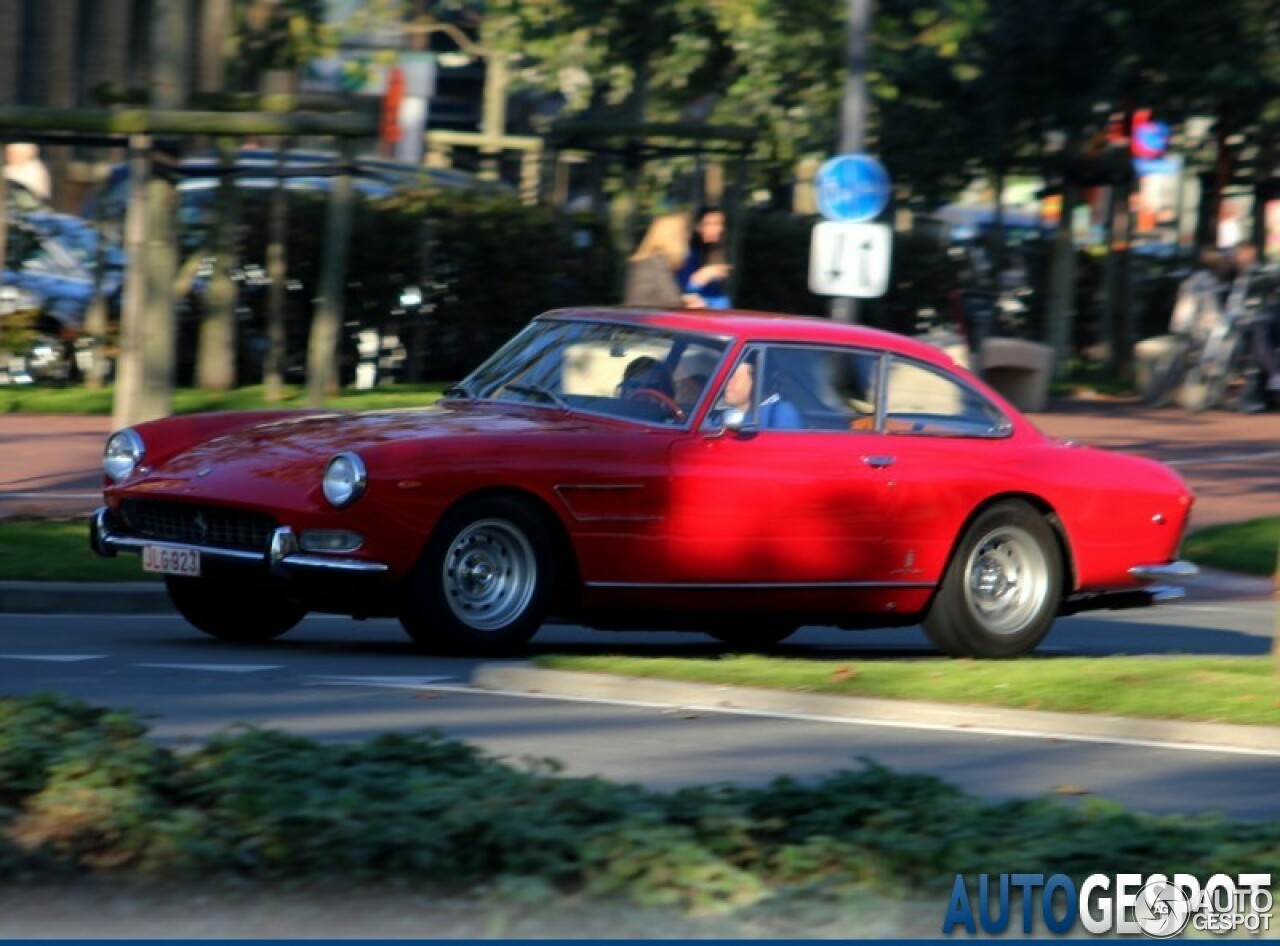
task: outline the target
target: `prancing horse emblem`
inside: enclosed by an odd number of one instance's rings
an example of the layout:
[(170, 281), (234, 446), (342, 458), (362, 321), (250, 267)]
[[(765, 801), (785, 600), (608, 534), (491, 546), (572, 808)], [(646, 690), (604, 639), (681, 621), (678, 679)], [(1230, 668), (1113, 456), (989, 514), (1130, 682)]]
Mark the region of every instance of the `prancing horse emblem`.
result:
[(200, 539), (203, 540), (207, 539), (208, 531), (208, 525), (201, 511), (198, 511), (194, 517), (193, 524)]

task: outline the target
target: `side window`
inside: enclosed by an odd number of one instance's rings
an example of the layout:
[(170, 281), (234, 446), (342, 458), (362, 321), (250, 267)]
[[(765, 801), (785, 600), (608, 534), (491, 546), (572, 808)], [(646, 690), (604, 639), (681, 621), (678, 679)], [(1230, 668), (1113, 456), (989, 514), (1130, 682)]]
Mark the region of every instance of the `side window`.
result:
[(870, 353), (839, 349), (778, 346), (767, 350), (766, 395), (774, 394), (794, 408), (803, 429), (841, 431), (874, 429), (877, 394), (878, 357)]
[(885, 432), (892, 434), (910, 434), (938, 436), (992, 437), (1005, 435), (1008, 430), (1008, 421), (999, 410), (975, 390), (936, 370), (913, 362), (892, 358), (889, 365), (885, 412)]
[(731, 372), (708, 419), (708, 425), (721, 424), (724, 410), (739, 409), (762, 430), (825, 430), (829, 431), (874, 430), (877, 396), (878, 356), (864, 352), (785, 345), (773, 345), (749, 348)]

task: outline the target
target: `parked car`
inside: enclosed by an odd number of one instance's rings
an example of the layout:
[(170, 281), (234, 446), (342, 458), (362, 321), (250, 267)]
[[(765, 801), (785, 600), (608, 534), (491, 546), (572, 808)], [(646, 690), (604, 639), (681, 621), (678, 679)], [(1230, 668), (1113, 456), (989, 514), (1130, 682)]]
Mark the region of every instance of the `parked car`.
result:
[(573, 309), (540, 316), (436, 404), (419, 410), (358, 413), (255, 412), (174, 417), (115, 432), (105, 446), (105, 505), (92, 517), (91, 544), (100, 554), (141, 553), (143, 570), (162, 573), (175, 606), (196, 628), (221, 639), (261, 642), (285, 633), (310, 611), (398, 616), (409, 635), (426, 648), (491, 653), (525, 643), (553, 613), (594, 626), (698, 629), (739, 645), (775, 643), (808, 622), (853, 629), (922, 623), (939, 650), (955, 655), (1004, 658), (1034, 650), (1061, 612), (1146, 605), (1179, 597), (1182, 589), (1155, 583), (1195, 572), (1176, 557), (1194, 497), (1177, 473), (1151, 460), (1090, 449), (1047, 437), (992, 391), (931, 346), (903, 336), (816, 319), (741, 313), (709, 314), (621, 309)]
[[(406, 187), (434, 187), (452, 190), (482, 190), (507, 189), (502, 185), (484, 181), (460, 171), (430, 168), (379, 159), (357, 157), (350, 167), (354, 191), (364, 198), (387, 197)], [(186, 253), (199, 246), (214, 220), (219, 182), (224, 173), (219, 157), (205, 155), (182, 158), (177, 169), (179, 243)], [(129, 167), (124, 163), (112, 168), (102, 185), (89, 196), (80, 212), (85, 219), (101, 219), (113, 242), (120, 243), (129, 195)], [(287, 152), (283, 176), (290, 191), (324, 192), (331, 186), (339, 168), (339, 157), (335, 152), (296, 150)], [(270, 149), (246, 148), (237, 151), (234, 173), (238, 190), (261, 193), (275, 188), (279, 167), (279, 152)]]
[[(92, 270), (59, 240), (23, 216), (10, 219), (6, 240), (4, 268), (0, 273), (0, 286), (24, 300), (22, 307), (10, 303), (11, 317), (23, 318), (25, 332), (22, 344), (7, 353), (10, 368), (0, 380), (65, 382), (72, 375), (76, 340), (82, 333), (87, 312), (95, 293), (95, 279)], [(122, 274), (118, 269), (104, 272), (101, 288), (111, 307), (119, 304)]]

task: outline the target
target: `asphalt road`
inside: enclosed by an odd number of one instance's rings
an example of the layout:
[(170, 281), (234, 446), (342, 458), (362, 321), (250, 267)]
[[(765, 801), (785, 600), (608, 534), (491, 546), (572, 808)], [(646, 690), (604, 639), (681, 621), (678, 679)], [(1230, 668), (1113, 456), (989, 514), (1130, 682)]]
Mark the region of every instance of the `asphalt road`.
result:
[[(360, 738), (383, 731), (436, 727), (508, 758), (557, 757), (574, 774), (594, 773), (664, 789), (723, 780), (757, 785), (783, 774), (814, 778), (871, 758), (898, 769), (933, 773), (989, 797), (1026, 796), (1068, 786), (1150, 811), (1219, 811), (1245, 818), (1280, 818), (1280, 758), (1202, 750), (1124, 746), (1035, 737), (1013, 737), (659, 709), (501, 695), (467, 688), (474, 660), (417, 655), (394, 622), (312, 617), (282, 640), (266, 645), (232, 645), (206, 638), (173, 616), (40, 616), (0, 615), (0, 693), (21, 694), (55, 690), (99, 704), (133, 708), (149, 716), (156, 737), (177, 743), (195, 740), (237, 722), (288, 729), (317, 738)], [(1275, 607), (1270, 601), (1208, 601), (1142, 611), (1078, 616), (1060, 621), (1042, 649), (1046, 654), (1263, 654), (1269, 649)], [(561, 652), (716, 653), (724, 649), (698, 634), (602, 634), (573, 627), (549, 627), (537, 638), (538, 649)], [(789, 652), (842, 659), (931, 654), (919, 630), (849, 634), (810, 627), (792, 639)]]

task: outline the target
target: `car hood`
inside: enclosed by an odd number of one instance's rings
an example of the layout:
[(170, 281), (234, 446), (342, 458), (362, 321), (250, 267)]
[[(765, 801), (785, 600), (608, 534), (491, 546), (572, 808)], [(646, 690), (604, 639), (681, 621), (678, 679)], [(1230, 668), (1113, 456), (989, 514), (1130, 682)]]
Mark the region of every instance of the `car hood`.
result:
[(211, 471), (223, 472), (232, 469), (269, 478), (298, 465), (320, 468), (341, 451), (364, 453), (388, 444), (465, 437), (519, 436), (618, 427), (617, 421), (505, 403), (463, 402), (441, 404), (426, 408), (352, 413), (306, 414), (235, 429), (185, 448), (156, 464), (155, 471), (168, 476), (211, 476)]

